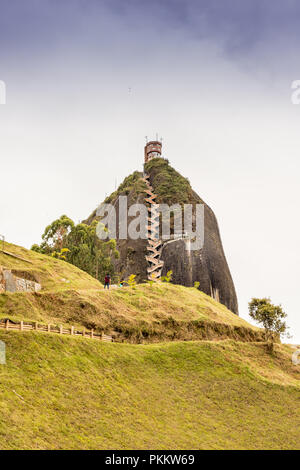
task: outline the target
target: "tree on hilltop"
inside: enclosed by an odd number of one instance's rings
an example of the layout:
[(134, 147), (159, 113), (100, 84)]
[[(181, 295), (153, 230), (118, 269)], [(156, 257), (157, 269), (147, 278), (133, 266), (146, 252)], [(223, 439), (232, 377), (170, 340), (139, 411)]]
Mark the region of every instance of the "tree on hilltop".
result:
[(264, 327), (268, 351), (272, 352), (274, 349), (274, 344), (276, 337), (278, 338), (286, 333), (288, 328), (285, 321), (282, 321), (288, 316), (282, 309), (281, 305), (277, 306), (272, 304), (270, 298), (252, 298), (248, 305), (249, 305), (249, 316)]

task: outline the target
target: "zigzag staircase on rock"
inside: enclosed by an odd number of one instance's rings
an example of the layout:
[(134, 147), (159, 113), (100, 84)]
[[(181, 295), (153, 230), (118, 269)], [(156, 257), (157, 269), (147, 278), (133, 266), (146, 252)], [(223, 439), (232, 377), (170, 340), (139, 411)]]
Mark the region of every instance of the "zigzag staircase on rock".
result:
[(155, 201), (157, 195), (153, 193), (153, 189), (149, 181), (149, 175), (145, 174), (142, 180), (147, 184), (147, 189), (144, 190), (147, 195), (145, 198), (145, 202), (147, 203), (148, 207), (148, 242), (147, 249), (149, 253), (146, 257), (147, 262), (148, 261), (149, 265), (147, 269), (147, 275), (148, 279), (156, 281), (160, 280), (163, 266), (164, 266), (164, 262), (160, 258), (161, 256), (162, 242), (159, 238), (159, 214), (158, 209), (159, 205)]

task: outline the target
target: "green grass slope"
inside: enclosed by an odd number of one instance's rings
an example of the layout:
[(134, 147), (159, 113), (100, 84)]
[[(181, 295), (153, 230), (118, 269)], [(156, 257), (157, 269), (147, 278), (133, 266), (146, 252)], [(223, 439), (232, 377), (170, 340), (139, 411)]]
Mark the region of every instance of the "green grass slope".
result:
[(14, 255), (18, 256), (23, 259), (14, 258), (0, 251), (0, 266), (17, 271), (18, 274), (27, 273), (34, 277), (36, 281), (42, 284), (43, 291), (57, 291), (69, 289), (98, 289), (102, 286), (96, 279), (72, 265), (63, 261), (25, 249), (25, 248), (8, 243), (5, 243), (4, 247), (5, 251)]
[(54, 334), (11, 332), (0, 331), (0, 339), (6, 343), (7, 365), (0, 365), (0, 449), (227, 449), (297, 449), (300, 441), (300, 367), (291, 363), (291, 351), (287, 346), (277, 345), (274, 357), (267, 354), (263, 344), (228, 341), (212, 342), (179, 342), (145, 345), (102, 343), (82, 338), (62, 337)]
[(14, 270), (20, 274), (29, 274), (42, 284), (42, 291), (38, 293), (8, 293), (0, 294), (0, 318), (8, 318), (12, 320), (38, 321), (42, 323), (63, 324), (72, 324), (77, 327), (81, 326), (114, 335), (116, 340), (136, 343), (178, 340), (211, 339), (230, 338), (247, 341), (263, 341), (262, 331), (231, 312), (224, 306), (197, 289), (164, 283), (152, 285), (147, 284), (139, 285), (135, 288), (119, 288), (105, 291), (100, 283), (89, 275), (68, 263), (6, 243), (6, 250), (29, 261), (31, 263), (0, 253), (0, 265)]

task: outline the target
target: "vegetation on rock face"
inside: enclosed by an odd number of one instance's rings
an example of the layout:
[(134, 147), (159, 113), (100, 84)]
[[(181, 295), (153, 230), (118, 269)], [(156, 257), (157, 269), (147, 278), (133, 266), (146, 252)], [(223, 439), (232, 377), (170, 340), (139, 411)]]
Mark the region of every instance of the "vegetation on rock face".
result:
[[(173, 168), (169, 164), (168, 160), (160, 158), (155, 158), (145, 164), (145, 172), (151, 175), (151, 182), (158, 196), (157, 201), (160, 203), (174, 204), (175, 203), (181, 204), (188, 203), (193, 203), (201, 201), (200, 197), (196, 197), (187, 178), (185, 178)], [(131, 193), (132, 197), (134, 198), (143, 193), (146, 186), (142, 179), (142, 172), (135, 171), (130, 175), (125, 178), (116, 191), (106, 198), (104, 202), (107, 203), (113, 203), (119, 195), (128, 195)], [(89, 220), (97, 215), (95, 210), (89, 219)]]
[[(131, 193), (133, 197), (137, 197), (139, 194), (143, 194), (143, 192), (146, 186), (142, 179), (143, 173), (136, 171), (131, 174), (131, 175), (127, 176), (119, 186), (117, 190), (110, 194), (104, 201), (105, 204), (114, 204), (118, 196), (123, 195), (125, 196)], [(96, 218), (98, 221), (97, 212), (97, 208), (92, 213), (83, 223), (91, 224)]]
[(130, 192), (132, 192), (132, 196), (134, 197), (143, 192), (145, 188), (145, 184), (142, 180), (142, 173), (136, 171), (125, 178), (116, 191), (106, 198), (104, 202), (107, 203), (113, 203), (119, 195), (129, 195)]
[(73, 221), (64, 215), (48, 226), (42, 236), (43, 242), (39, 245), (33, 245), (31, 250), (41, 253), (50, 255), (65, 260), (81, 269), (102, 282), (106, 272), (110, 272), (114, 279), (114, 270), (112, 262), (112, 258), (117, 258), (119, 254), (116, 248), (116, 241), (112, 239), (107, 241), (100, 240), (97, 236), (96, 230), (98, 225), (96, 220), (89, 225), (82, 223), (75, 225)]
[(185, 178), (173, 168), (169, 164), (168, 160), (160, 158), (155, 158), (145, 164), (145, 172), (151, 175), (151, 183), (157, 195), (158, 195), (157, 202), (161, 203), (165, 203), (170, 205), (175, 203), (182, 204), (201, 202), (200, 198), (196, 198), (195, 194), (194, 194), (188, 179)]

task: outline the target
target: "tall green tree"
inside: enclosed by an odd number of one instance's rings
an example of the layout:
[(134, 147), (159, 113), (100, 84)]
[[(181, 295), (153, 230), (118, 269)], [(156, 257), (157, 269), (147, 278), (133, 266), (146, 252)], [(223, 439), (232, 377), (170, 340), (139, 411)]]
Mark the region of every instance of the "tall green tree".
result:
[(106, 272), (110, 272), (113, 279), (115, 274), (112, 261), (120, 256), (116, 248), (116, 241), (112, 239), (105, 241), (98, 239), (96, 231), (98, 223), (96, 220), (90, 225), (82, 223), (75, 225), (71, 219), (64, 215), (45, 228), (46, 229), (42, 237), (43, 241), (40, 245), (33, 245), (32, 250), (57, 257), (63, 259), (102, 281)]
[(74, 227), (74, 222), (70, 218), (63, 214), (59, 219), (57, 219), (47, 226), (42, 236), (42, 243), (39, 245), (35, 244), (30, 248), (35, 251), (50, 255), (54, 252), (59, 252), (65, 247), (67, 238), (69, 234)]

